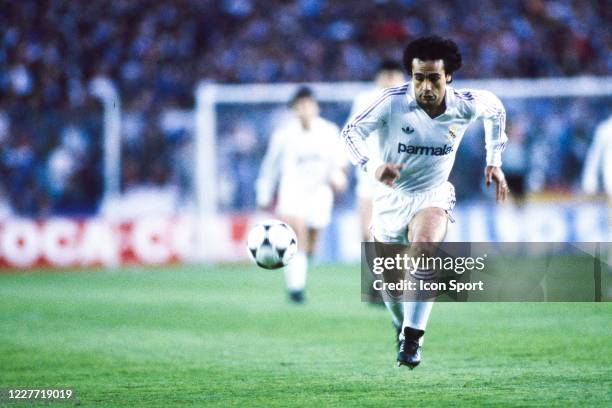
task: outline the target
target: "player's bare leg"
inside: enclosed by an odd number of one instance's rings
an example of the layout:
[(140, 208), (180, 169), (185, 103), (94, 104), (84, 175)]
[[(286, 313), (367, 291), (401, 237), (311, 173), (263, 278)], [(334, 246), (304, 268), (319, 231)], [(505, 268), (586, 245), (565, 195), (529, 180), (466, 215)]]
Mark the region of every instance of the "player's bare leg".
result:
[(307, 238), (306, 242), (305, 251), (308, 257), (312, 258), (316, 249), (320, 233), (320, 229), (308, 227), (307, 230)]
[[(403, 302), (403, 322), (400, 337), (400, 348), (397, 359), (399, 365), (405, 365), (412, 369), (420, 363), (420, 347), (430, 313), (433, 305), (433, 301), (416, 300)], [(446, 234), (448, 219), (447, 213), (442, 208), (430, 207), (421, 210), (414, 216), (409, 225), (408, 232), (408, 238), (411, 245), (407, 252), (412, 257), (427, 256), (433, 256), (436, 249), (436, 244), (442, 242)]]
[(409, 225), (408, 238), (411, 243), (438, 243), (443, 241), (446, 234), (448, 221), (448, 216), (446, 211), (437, 207), (429, 207), (421, 210), (414, 216)]
[(284, 269), (285, 280), (290, 300), (297, 303), (302, 303), (304, 300), (304, 291), (306, 282), (306, 278), (308, 266), (308, 260), (307, 253), (310, 247), (309, 243), (310, 239), (307, 225), (304, 219), (297, 217), (285, 217), (285, 221), (293, 228), (296, 234), (298, 243), (298, 250), (294, 257)]

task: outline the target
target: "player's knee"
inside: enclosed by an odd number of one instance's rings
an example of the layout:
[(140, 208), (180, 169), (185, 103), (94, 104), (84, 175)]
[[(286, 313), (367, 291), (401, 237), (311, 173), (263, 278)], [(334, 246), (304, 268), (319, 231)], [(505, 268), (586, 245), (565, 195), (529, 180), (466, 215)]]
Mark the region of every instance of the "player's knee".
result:
[(422, 245), (424, 245), (433, 243), (437, 243), (441, 241), (440, 237), (441, 233), (437, 231), (424, 231), (424, 232), (416, 234), (413, 238), (412, 243), (418, 243)]
[(437, 247), (437, 242), (426, 235), (424, 235), (422, 240), (411, 242), (411, 246), (414, 251), (419, 254), (423, 254), (426, 256), (432, 256), (435, 254)]
[(445, 233), (445, 229), (439, 228), (424, 228), (416, 232), (412, 238), (411, 246), (415, 248), (420, 253), (422, 253), (428, 256), (432, 256), (436, 253), (439, 243), (443, 241)]

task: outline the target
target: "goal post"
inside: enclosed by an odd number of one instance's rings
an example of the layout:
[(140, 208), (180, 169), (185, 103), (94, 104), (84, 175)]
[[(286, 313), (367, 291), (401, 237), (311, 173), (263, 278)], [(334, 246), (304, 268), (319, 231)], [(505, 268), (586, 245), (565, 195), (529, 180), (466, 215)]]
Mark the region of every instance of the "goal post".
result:
[(101, 101), (103, 108), (103, 143), (104, 157), (103, 169), (104, 191), (102, 199), (104, 201), (119, 197), (120, 190), (121, 138), (121, 99), (118, 91), (115, 85), (109, 78), (103, 77), (96, 77), (91, 82), (89, 86), (90, 93)]

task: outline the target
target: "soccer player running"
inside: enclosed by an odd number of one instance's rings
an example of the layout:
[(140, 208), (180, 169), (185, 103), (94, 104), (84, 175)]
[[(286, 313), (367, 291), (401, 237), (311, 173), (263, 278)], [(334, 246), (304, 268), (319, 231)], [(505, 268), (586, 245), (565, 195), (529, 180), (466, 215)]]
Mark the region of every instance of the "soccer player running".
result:
[[(417, 39), (408, 44), (404, 51), (403, 60), (404, 67), (411, 77), (411, 81), (399, 87), (389, 88), (382, 92), (378, 99), (346, 125), (342, 132), (342, 139), (353, 163), (378, 182), (373, 204), (371, 232), (377, 242), (409, 244), (412, 254), (432, 255), (436, 243), (443, 242), (455, 202), (454, 187), (448, 180), (459, 144), (468, 126), (477, 119), (483, 119), (485, 132), (486, 164), (484, 172), (486, 186), (495, 183), (497, 202), (505, 201), (509, 190), (501, 166), (501, 154), (507, 139), (505, 132), (505, 110), (499, 99), (490, 92), (482, 90), (460, 90), (450, 87), (453, 75), (461, 66), (462, 58), (454, 41), (436, 36), (430, 36)], [(429, 301), (403, 302), (396, 296), (385, 302), (391, 313), (398, 335), (399, 349), (396, 363), (413, 368), (421, 362), (420, 349), (433, 302)], [(369, 151), (366, 140), (375, 130), (380, 152), (380, 158)]]
[(279, 128), (271, 137), (256, 183), (256, 196), (258, 207), (265, 210), (270, 209), (275, 189), (278, 182), (278, 200), (276, 211), (295, 231), (298, 239), (298, 252), (284, 270), (286, 284), (290, 300), (297, 303), (303, 303), (309, 258), (313, 255), (320, 231), (330, 223), (333, 204), (334, 191), (339, 192), (347, 187), (347, 179), (344, 170), (347, 164), (346, 155), (339, 140), (339, 129), (335, 124), (321, 117), (319, 106), (311, 90), (306, 87), (301, 87), (290, 102), (295, 117)]

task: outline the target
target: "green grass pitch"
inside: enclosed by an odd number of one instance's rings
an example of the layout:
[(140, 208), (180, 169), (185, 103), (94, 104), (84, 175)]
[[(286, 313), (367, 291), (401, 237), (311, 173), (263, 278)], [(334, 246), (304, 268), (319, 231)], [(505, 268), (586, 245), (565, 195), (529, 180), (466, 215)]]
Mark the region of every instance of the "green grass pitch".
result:
[[(318, 265), (310, 271), (307, 303), (303, 307), (287, 304), (280, 271), (264, 271), (251, 266), (140, 268), (129, 268), (118, 271), (32, 273), (0, 275), (0, 388), (74, 388), (77, 397), (72, 402), (47, 405), (116, 406), (364, 406), (612, 406), (612, 303), (441, 303), (434, 306), (423, 351), (423, 363), (414, 371), (394, 366), (395, 352), (391, 324), (386, 311), (360, 302), (359, 266)], [(44, 403), (9, 403), (5, 398), (0, 405), (15, 406), (39, 406)]]

